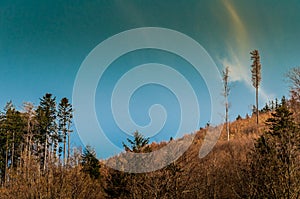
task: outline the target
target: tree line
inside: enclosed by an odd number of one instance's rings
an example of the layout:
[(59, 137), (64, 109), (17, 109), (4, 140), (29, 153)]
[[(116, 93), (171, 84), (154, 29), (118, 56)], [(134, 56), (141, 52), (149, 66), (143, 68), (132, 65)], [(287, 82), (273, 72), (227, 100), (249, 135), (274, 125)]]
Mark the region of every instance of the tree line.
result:
[[(88, 145), (83, 151), (79, 148), (75, 148), (72, 154), (70, 148), (70, 140), (73, 112), (72, 106), (67, 98), (62, 98), (57, 106), (54, 95), (47, 93), (41, 98), (39, 104), (36, 108), (30, 103), (24, 103), (22, 111), (18, 111), (11, 102), (8, 102), (1, 114), (0, 123), (0, 175), (1, 179), (0, 198), (300, 198), (300, 72), (300, 68), (294, 68), (287, 75), (291, 83), (290, 90), (291, 95), (290, 99), (283, 98), (279, 100), (271, 101), (259, 111), (257, 102), (252, 115), (245, 119), (239, 119), (230, 123), (228, 117), (225, 121), (226, 125), (222, 133), (224, 139), (220, 139), (210, 154), (203, 159), (199, 159), (198, 152), (203, 142), (204, 135), (209, 127), (204, 128), (196, 133), (193, 143), (183, 156), (164, 168), (153, 172), (138, 174), (114, 170), (105, 166), (105, 161), (114, 161), (115, 156), (108, 160), (97, 160), (95, 151)], [(144, 137), (141, 133), (135, 131), (133, 139), (123, 143), (124, 153), (145, 153), (156, 150), (168, 144), (167, 142), (156, 143), (149, 143), (149, 138)], [(235, 135), (231, 134), (233, 123), (237, 123), (241, 133)], [(230, 88), (224, 83), (224, 97), (228, 97)], [(229, 73), (228, 68), (224, 73), (224, 81), (228, 83)], [(257, 131), (258, 111), (260, 115), (260, 126), (263, 131)], [(228, 116), (229, 103), (226, 99), (225, 108)], [(259, 83), (257, 77), (255, 85), (257, 90)], [(255, 131), (248, 131), (247, 128), (253, 128)], [(180, 140), (169, 140), (174, 143)], [(229, 133), (232, 137), (229, 142)], [(249, 123), (253, 119), (255, 123)]]
[(70, 137), (73, 113), (72, 106), (67, 98), (62, 98), (58, 105), (56, 103), (56, 97), (49, 93), (46, 93), (40, 100), (39, 105), (35, 108), (33, 104), (27, 102), (23, 104), (23, 110), (21, 111), (17, 110), (11, 101), (7, 103), (0, 117), (0, 182), (2, 185), (6, 183), (9, 178), (8, 171), (9, 170), (23, 166), (25, 167), (31, 164), (33, 159), (39, 162), (40, 171), (44, 172), (47, 168), (47, 164), (51, 161), (61, 162), (65, 165), (67, 164), (70, 156)]

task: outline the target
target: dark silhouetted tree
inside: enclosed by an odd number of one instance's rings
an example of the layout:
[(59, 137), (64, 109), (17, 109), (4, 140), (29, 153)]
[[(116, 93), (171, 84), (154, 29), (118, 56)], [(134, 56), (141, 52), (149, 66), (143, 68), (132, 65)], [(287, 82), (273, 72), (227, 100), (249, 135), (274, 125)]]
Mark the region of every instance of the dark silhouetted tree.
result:
[(11, 101), (6, 104), (5, 109), (4, 108), (5, 113), (1, 115), (0, 126), (0, 159), (1, 161), (0, 165), (0, 169), (1, 179), (2, 183), (6, 183), (8, 176), (8, 170), (10, 169), (17, 168), (21, 161), (21, 154), (23, 149), (24, 139), (24, 130), (25, 124), (21, 112), (17, 111)]
[(51, 95), (53, 94), (46, 93), (40, 100), (40, 104), (37, 109), (36, 118), (38, 125), (38, 135), (39, 149), (38, 151), (41, 158), (41, 163), (43, 167), (44, 171), (45, 170), (47, 159), (50, 154), (49, 152), (51, 151), (51, 147), (53, 147), (54, 154), (56, 154), (58, 143), (59, 136), (58, 136), (56, 120), (56, 104), (55, 99), (57, 99)]
[[(67, 160), (69, 160), (70, 154), (70, 133), (72, 132), (70, 128), (70, 127), (72, 123), (73, 111), (72, 106), (67, 98), (62, 98), (61, 101), (58, 106), (58, 115), (59, 131), (63, 139), (63, 161), (65, 166), (67, 162)], [(68, 143), (68, 150), (66, 150), (66, 143)], [(66, 156), (66, 151), (68, 151), (67, 154)]]
[(149, 138), (146, 138), (141, 134), (137, 131), (133, 133), (134, 139), (132, 140), (128, 138), (127, 139), (127, 140), (130, 145), (131, 146), (129, 146), (123, 142), (123, 146), (125, 150), (126, 151), (135, 152), (133, 153), (149, 152), (151, 151), (149, 145), (148, 147), (149, 142)]
[(256, 115), (257, 117), (256, 122), (258, 127), (259, 120), (258, 101), (258, 91), (261, 80), (261, 69), (260, 56), (258, 50), (252, 50), (254, 51), (250, 52), (251, 56), (251, 59), (253, 62), (251, 66), (252, 80), (252, 84), (254, 87), (256, 91)]
[(100, 175), (100, 166), (99, 161), (96, 157), (96, 153), (95, 153), (94, 149), (93, 149), (89, 146), (87, 146), (84, 150), (83, 154), (82, 155), (82, 159), (81, 164), (82, 168), (81, 171), (87, 174), (92, 178), (95, 179), (99, 179)]
[(300, 170), (299, 159), (300, 151), (299, 147), (300, 139), (300, 131), (299, 126), (295, 123), (291, 113), (288, 108), (284, 97), (281, 103), (272, 115), (272, 117), (267, 120), (267, 125), (269, 126), (269, 130), (262, 135), (256, 142), (254, 151), (251, 154), (253, 159), (251, 165), (252, 174), (251, 183), (252, 198), (298, 198), (300, 195)]
[(236, 119), (237, 120), (242, 120), (242, 119), (241, 115), (238, 115)]

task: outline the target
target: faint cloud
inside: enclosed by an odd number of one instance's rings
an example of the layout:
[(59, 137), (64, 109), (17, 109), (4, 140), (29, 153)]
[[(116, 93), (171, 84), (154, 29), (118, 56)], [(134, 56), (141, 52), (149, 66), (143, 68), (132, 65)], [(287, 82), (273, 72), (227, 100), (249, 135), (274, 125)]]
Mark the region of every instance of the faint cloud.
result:
[[(232, 29), (235, 36), (233, 40), (229, 41), (226, 41), (227, 53), (227, 58), (219, 58), (219, 61), (222, 65), (224, 69), (228, 65), (230, 72), (230, 81), (234, 82), (237, 81), (244, 82), (246, 86), (254, 92), (251, 79), (250, 64), (251, 64), (250, 57), (250, 42), (248, 38), (247, 30), (237, 10), (234, 6), (231, 0), (223, 0), (224, 7), (228, 14), (231, 22), (228, 28)], [(264, 100), (264, 101), (268, 101), (274, 97), (274, 94), (267, 93), (261, 85), (260, 88), (260, 98)]]
[(128, 1), (118, 1), (118, 3), (116, 3), (116, 7), (118, 10), (117, 14), (118, 13), (122, 15), (124, 20), (133, 22), (135, 25), (143, 27), (144, 25), (145, 27), (147, 23), (146, 23), (144, 15), (141, 11), (135, 4), (135, 3)]
[(229, 67), (230, 73), (230, 81), (234, 82), (237, 81), (242, 81), (246, 82), (251, 83), (250, 75), (250, 70), (248, 70), (249, 68), (243, 64), (247, 60), (242, 60), (241, 57), (242, 56), (241, 53), (235, 53), (230, 46), (227, 46), (227, 48), (228, 58), (220, 58), (219, 60), (222, 65), (225, 68), (227, 66)]
[(240, 45), (239, 46), (244, 48), (246, 47), (248, 43), (248, 39), (247, 32), (245, 26), (240, 17), (236, 9), (233, 4), (230, 0), (223, 0), (224, 7), (225, 7), (229, 15), (232, 22), (233, 27), (230, 27), (234, 29), (237, 36), (236, 38), (236, 42)]

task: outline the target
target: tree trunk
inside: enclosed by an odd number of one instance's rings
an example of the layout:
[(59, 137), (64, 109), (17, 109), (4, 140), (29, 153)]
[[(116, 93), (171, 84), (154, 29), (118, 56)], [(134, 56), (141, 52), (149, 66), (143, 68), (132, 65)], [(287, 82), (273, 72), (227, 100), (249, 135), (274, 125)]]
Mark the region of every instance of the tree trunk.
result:
[(68, 147), (67, 160), (67, 164), (69, 164), (70, 150), (70, 132), (68, 129)]
[(63, 148), (64, 146), (63, 151), (63, 159), (64, 161), (63, 160), (65, 166), (67, 161), (66, 160), (66, 138), (67, 134), (66, 136), (67, 132), (64, 131), (63, 133), (64, 133), (63, 137), (64, 135), (64, 139)]
[(12, 146), (12, 151), (11, 164), (12, 168), (14, 165), (14, 147), (15, 149), (14, 144), (14, 139), (15, 133), (13, 132)]
[(46, 166), (47, 152), (48, 139), (47, 141), (48, 137), (47, 139), (47, 134), (46, 136), (44, 148), (44, 158), (43, 169), (45, 172)]
[(68, 136), (68, 149), (67, 160), (68, 165), (69, 164), (70, 150), (70, 131), (71, 133), (70, 128), (70, 122), (68, 122), (68, 126), (67, 130)]
[(225, 118), (226, 128), (227, 136), (228, 142), (230, 139), (229, 128), (228, 113), (228, 100), (226, 97), (226, 103), (225, 107), (226, 105), (226, 111)]
[(256, 114), (257, 118), (256, 116), (257, 129), (258, 128), (259, 122), (259, 115), (258, 100), (258, 87), (256, 87)]
[(8, 134), (7, 132), (6, 141), (6, 148), (5, 163), (5, 171), (4, 182), (4, 186), (6, 186), (7, 179), (8, 165)]

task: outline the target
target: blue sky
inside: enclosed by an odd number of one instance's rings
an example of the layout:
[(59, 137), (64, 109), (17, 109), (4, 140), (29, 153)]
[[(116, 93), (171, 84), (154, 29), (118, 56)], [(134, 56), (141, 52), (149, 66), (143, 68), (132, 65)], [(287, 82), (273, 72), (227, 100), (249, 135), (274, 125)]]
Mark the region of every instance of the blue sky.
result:
[[(249, 52), (256, 48), (260, 51), (262, 67), (262, 83), (260, 89), (260, 101), (261, 106), (270, 99), (279, 98), (283, 95), (288, 95), (288, 87), (284, 75), (289, 69), (300, 65), (299, 49), (300, 21), (300, 4), (298, 0), (281, 1), (277, 0), (251, 1), (240, 0), (172, 1), (168, 0), (160, 1), (129, 0), (125, 1), (104, 0), (94, 1), (14, 1), (14, 2), (2, 0), (0, 4), (0, 106), (4, 107), (7, 101), (11, 100), (20, 109), (22, 102), (29, 101), (38, 106), (39, 100), (47, 91), (53, 94), (59, 99), (65, 96), (72, 100), (73, 85), (78, 71), (83, 61), (96, 46), (106, 39), (121, 32), (135, 28), (148, 27), (159, 27), (171, 29), (185, 34), (198, 42), (208, 52), (220, 71), (226, 66), (230, 67), (231, 73), (232, 89), (229, 99), (231, 103), (230, 114), (230, 119), (234, 120), (238, 114), (243, 116), (250, 111), (255, 98), (250, 79), (250, 68), (251, 62)], [(193, 69), (181, 58), (171, 53), (154, 50), (142, 50), (129, 53), (116, 60), (105, 73), (97, 88), (96, 97), (96, 107), (98, 119), (105, 127), (105, 131), (114, 132), (108, 135), (113, 143), (121, 147), (121, 142), (129, 135), (120, 133), (114, 122), (111, 114), (105, 114), (111, 112), (109, 97), (105, 94), (110, 91), (123, 70), (131, 70), (135, 65), (151, 62), (165, 63), (187, 75), (190, 79), (198, 97), (201, 101), (199, 105), (201, 117), (199, 127), (205, 125), (210, 119), (208, 93), (205, 83), (200, 75), (193, 73)], [(172, 131), (176, 131), (180, 117), (180, 110), (174, 95), (168, 89), (155, 85), (149, 85), (141, 88), (134, 93), (130, 102), (130, 110), (133, 120), (140, 125), (145, 125), (149, 124), (148, 110), (151, 105), (158, 103), (164, 105), (168, 115), (168, 119), (162, 132), (151, 139), (157, 141), (174, 136)], [(100, 156), (105, 157), (110, 154), (106, 151), (102, 151)], [(74, 144), (79, 144), (78, 136), (74, 135)]]

